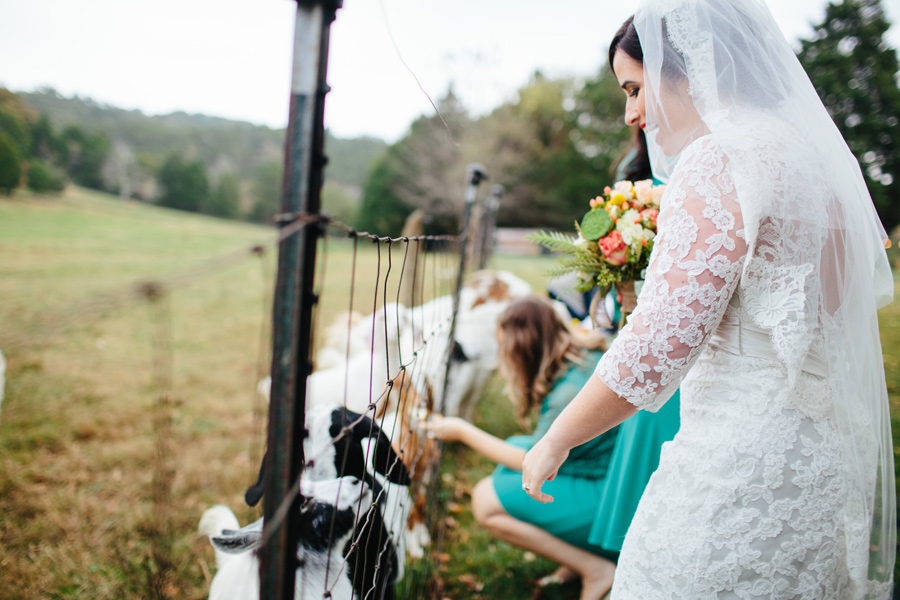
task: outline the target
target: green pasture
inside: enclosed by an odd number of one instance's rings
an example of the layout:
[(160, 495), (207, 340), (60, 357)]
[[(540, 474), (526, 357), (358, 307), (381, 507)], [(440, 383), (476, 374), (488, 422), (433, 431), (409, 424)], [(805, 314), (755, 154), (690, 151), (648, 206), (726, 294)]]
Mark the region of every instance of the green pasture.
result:
[[(72, 187), (59, 198), (20, 194), (0, 199), (0, 346), (8, 360), (6, 395), (0, 408), (0, 599), (205, 598), (214, 565), (210, 543), (195, 533), (201, 512), (217, 502), (231, 506), (243, 524), (259, 516), (243, 505), (243, 491), (255, 478), (264, 442), (265, 405), (254, 390), (268, 368), (271, 299), (276, 264), (272, 229), (116, 200), (103, 194)], [(469, 491), (494, 465), (458, 446), (447, 445), (442, 463), (443, 543), (428, 560), (434, 569), (412, 565), (406, 589), (421, 575), (430, 572), (442, 598), (534, 598), (533, 581), (555, 568), (552, 563), (492, 539), (470, 518)], [(395, 299), (405, 251), (400, 244), (379, 248), (364, 240), (354, 246), (343, 234), (331, 232), (320, 254), (318, 323), (327, 325), (350, 309), (369, 313), (380, 301)], [(894, 418), (895, 449), (900, 431), (900, 302), (881, 310), (885, 362)], [(498, 378), (493, 379), (477, 411), (477, 424), (502, 437), (519, 432)], [(545, 293), (543, 273), (553, 258), (496, 256), (491, 266), (515, 272), (532, 283), (537, 293)], [(423, 296), (450, 293), (456, 262), (452, 255), (430, 255)], [(542, 592), (543, 599), (578, 598), (578, 586), (555, 586)], [(172, 416), (163, 449), (157, 444), (160, 410)], [(168, 482), (170, 494), (159, 497), (160, 480)], [(257, 244), (267, 249), (262, 254), (249, 252)], [(161, 289), (172, 291), (167, 295), (146, 294)]]

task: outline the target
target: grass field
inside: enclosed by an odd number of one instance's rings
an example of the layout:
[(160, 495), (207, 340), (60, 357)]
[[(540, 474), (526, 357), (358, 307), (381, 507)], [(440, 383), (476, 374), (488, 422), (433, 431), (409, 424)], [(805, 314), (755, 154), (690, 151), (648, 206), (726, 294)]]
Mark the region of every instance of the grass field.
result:
[[(255, 394), (256, 382), (268, 369), (271, 290), (274, 286), (275, 252), (250, 256), (245, 249), (272, 240), (272, 229), (118, 201), (102, 194), (72, 188), (60, 197), (16, 196), (0, 199), (0, 345), (8, 359), (6, 396), (0, 409), (0, 599), (204, 598), (213, 566), (212, 548), (194, 532), (202, 510), (215, 503), (229, 504), (243, 523), (258, 517), (257, 512), (243, 507), (243, 491), (255, 477), (263, 441), (264, 408)], [(444, 545), (437, 559), (445, 598), (533, 598), (532, 582), (555, 567), (549, 562), (491, 539), (471, 518), (468, 491), (494, 467), (485, 460), (451, 444), (445, 449), (443, 498), (449, 503)], [(350, 306), (351, 244), (336, 237), (328, 241), (319, 320), (325, 324)], [(383, 297), (388, 255), (383, 247), (380, 262), (372, 245), (359, 242), (352, 308), (369, 313), (376, 295)], [(162, 529), (153, 501), (160, 470), (154, 426), (162, 393), (171, 388), (170, 466), (167, 529)], [(882, 339), (894, 418), (895, 454), (900, 426), (900, 301), (881, 311)], [(496, 377), (478, 408), (476, 423), (503, 438), (519, 431)], [(492, 266), (516, 272), (543, 294), (543, 273), (551, 258), (497, 256)], [(427, 295), (447, 292), (455, 264), (450, 257), (435, 261), (432, 271), (440, 276), (426, 286)], [(166, 300), (150, 302), (140, 296), (141, 282), (154, 280), (179, 286)], [(388, 302), (396, 289), (403, 248), (391, 249)], [(544, 599), (577, 598), (577, 585), (546, 589)], [(160, 535), (171, 545), (171, 564), (153, 550)], [(231, 254), (237, 259), (227, 265), (210, 259)], [(155, 577), (167, 567), (174, 577)]]

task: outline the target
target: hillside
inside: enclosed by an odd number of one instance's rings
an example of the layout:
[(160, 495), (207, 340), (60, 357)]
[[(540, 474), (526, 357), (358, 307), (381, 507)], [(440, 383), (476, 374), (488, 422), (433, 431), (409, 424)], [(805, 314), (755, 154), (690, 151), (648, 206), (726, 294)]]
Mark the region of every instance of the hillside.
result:
[[(151, 200), (155, 193), (154, 173), (170, 154), (177, 152), (190, 159), (199, 159), (204, 163), (213, 179), (224, 172), (232, 172), (243, 182), (248, 182), (269, 164), (282, 162), (284, 131), (249, 123), (181, 112), (158, 116), (148, 116), (137, 110), (126, 110), (77, 96), (68, 99), (50, 88), (32, 92), (15, 92), (25, 103), (39, 113), (47, 116), (54, 128), (61, 130), (74, 125), (85, 131), (102, 133), (112, 142), (112, 150), (104, 171), (109, 190), (131, 189), (139, 197)], [(326, 152), (330, 156), (325, 179), (349, 190), (359, 190), (363, 185), (372, 162), (387, 145), (384, 141), (372, 138), (341, 139), (326, 135)]]

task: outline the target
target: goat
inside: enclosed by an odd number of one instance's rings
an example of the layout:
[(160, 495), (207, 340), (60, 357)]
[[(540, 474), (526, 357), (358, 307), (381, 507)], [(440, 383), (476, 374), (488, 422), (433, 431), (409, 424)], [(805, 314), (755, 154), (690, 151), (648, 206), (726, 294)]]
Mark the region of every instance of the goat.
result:
[[(352, 476), (324, 481), (301, 480), (301, 495), (305, 500), (296, 510), (300, 512), (297, 556), (299, 563), (296, 575), (295, 599), (332, 597), (338, 600), (364, 597), (368, 591), (378, 586), (379, 580), (356, 577), (352, 557), (352, 542), (363, 529), (365, 516), (357, 521), (356, 512), (361, 508), (363, 513), (372, 508), (373, 496), (370, 487)], [(209, 600), (246, 600), (259, 598), (259, 565), (257, 553), (263, 534), (262, 518), (241, 529), (234, 514), (227, 506), (217, 505), (204, 512), (199, 525), (200, 533), (208, 536), (215, 550), (217, 571), (210, 588)]]
[(399, 512), (396, 525), (406, 526), (403, 539), (407, 556), (418, 559), (424, 557), (424, 548), (430, 544), (430, 534), (425, 523), (427, 484), (431, 479), (439, 454), (438, 442), (424, 434), (418, 424), (424, 422), (433, 410), (434, 401), (431, 387), (426, 384), (425, 395), (420, 394), (411, 380), (402, 378), (397, 384), (399, 395), (397, 410), (386, 414), (379, 420), (379, 425), (410, 474), (409, 501), (398, 505)]
[[(389, 303), (371, 315), (359, 319), (352, 327), (347, 341), (348, 349), (353, 351), (348, 361), (342, 360), (333, 366), (313, 372), (307, 379), (306, 403), (308, 407), (335, 403), (342, 404), (356, 413), (366, 413), (374, 405), (374, 416), (382, 416), (395, 399), (388, 382), (397, 376), (401, 365), (400, 359), (411, 355), (410, 343), (404, 344), (405, 348), (401, 351), (401, 338), (409, 331), (410, 313), (402, 304)], [(266, 377), (260, 381), (257, 387), (258, 393), (268, 399), (271, 391), (271, 377)], [(338, 350), (330, 346), (325, 356), (331, 356)]]
[[(358, 414), (334, 403), (312, 407), (307, 411), (303, 444), (306, 461), (303, 478), (314, 481), (325, 481), (344, 476), (353, 476), (363, 481), (372, 489), (376, 508), (360, 518), (361, 522), (365, 519), (366, 529), (359, 534), (360, 550), (352, 559), (355, 578), (362, 581), (374, 580), (376, 576), (389, 587), (404, 576), (406, 546), (404, 530), (412, 503), (409, 494), (410, 477), (409, 472), (385, 434), (371, 417)], [(265, 456), (257, 480), (245, 493), (245, 501), (253, 507), (262, 497), (265, 477)]]

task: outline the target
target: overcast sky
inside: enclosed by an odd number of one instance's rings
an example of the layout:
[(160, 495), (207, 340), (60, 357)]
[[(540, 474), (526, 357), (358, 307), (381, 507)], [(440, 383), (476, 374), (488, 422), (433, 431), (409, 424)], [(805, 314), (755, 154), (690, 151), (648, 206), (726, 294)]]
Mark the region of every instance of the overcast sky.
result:
[[(0, 0), (0, 86), (23, 92), (49, 85), (67, 97), (76, 94), (126, 109), (139, 109), (148, 114), (162, 114), (179, 110), (247, 121), (279, 128), (286, 125), (296, 2), (287, 0)], [(326, 100), (326, 126), (338, 137), (373, 135), (391, 141), (398, 139), (417, 116), (433, 109), (404, 63), (415, 73), (425, 91), (436, 100), (451, 86), (472, 114), (483, 114), (513, 96), (537, 68), (551, 76), (594, 74), (604, 61), (609, 38), (637, 5), (637, 0), (345, 0), (333, 27), (327, 80), (332, 89)], [(823, 19), (826, 0), (767, 0), (788, 40), (810, 36), (810, 23)], [(892, 23), (900, 22), (900, 0), (881, 0)], [(900, 48), (900, 26), (894, 25), (888, 35), (890, 45)]]

